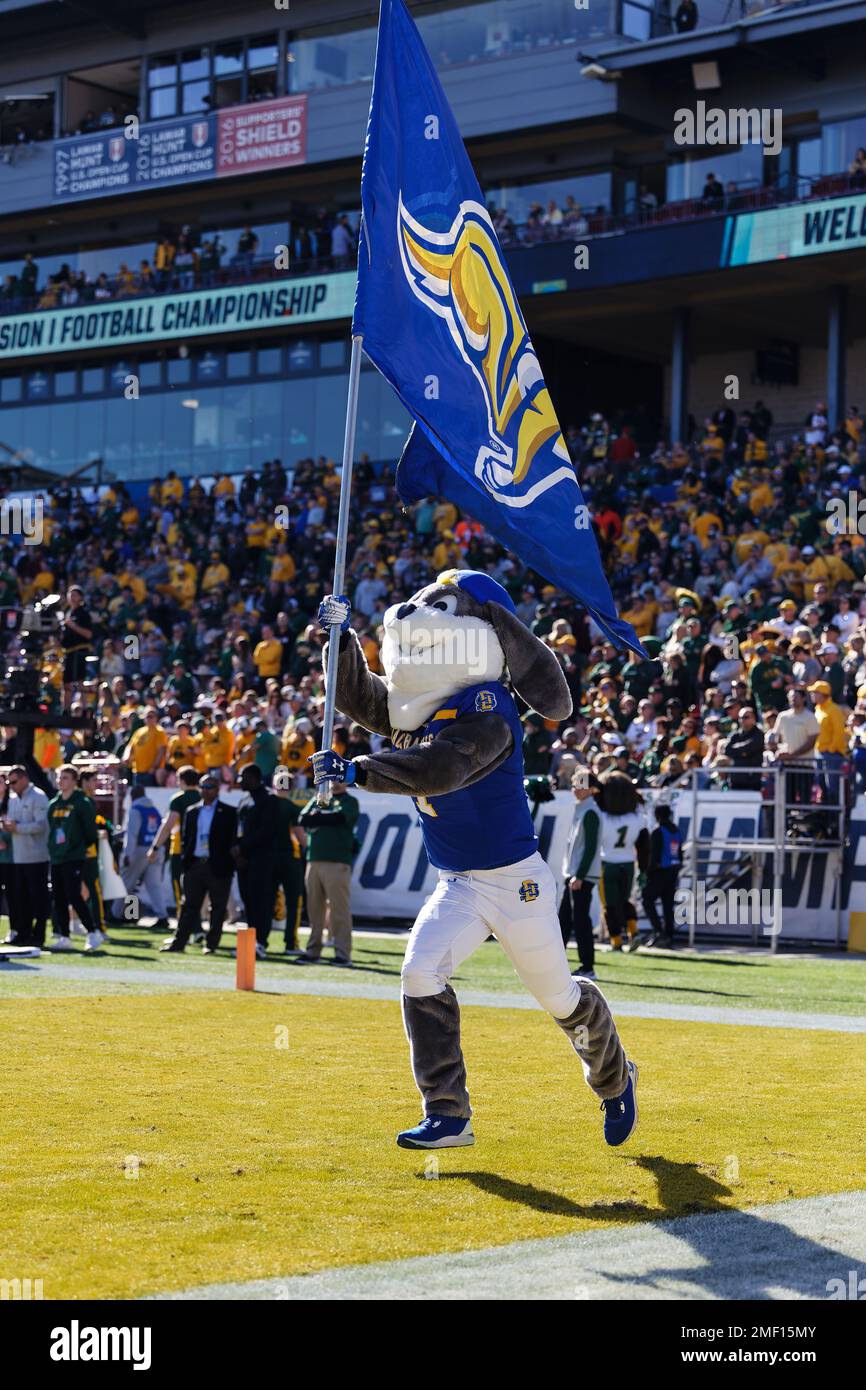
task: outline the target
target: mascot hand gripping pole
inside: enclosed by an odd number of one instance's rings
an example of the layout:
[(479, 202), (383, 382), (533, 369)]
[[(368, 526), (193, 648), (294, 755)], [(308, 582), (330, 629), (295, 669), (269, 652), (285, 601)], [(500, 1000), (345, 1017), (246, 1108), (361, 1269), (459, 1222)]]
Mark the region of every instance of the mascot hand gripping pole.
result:
[(349, 628), (349, 602), (331, 595), (318, 612), (323, 626), (342, 623), (335, 706), (352, 721), (391, 740), (391, 748), (348, 761), (327, 750), (313, 756), (315, 780), (337, 779), (375, 793), (397, 793), (413, 797), (429, 860), (439, 873), (439, 883), (421, 911), (410, 936), (402, 971), (402, 1006), (414, 1077), (423, 1101), (423, 1122), (397, 1136), (397, 1143), (408, 1148), (454, 1147), (474, 1143), (460, 1032), (459, 1006), (449, 979), (491, 933), (500, 943), (526, 987), (562, 1028), (581, 1060), (587, 1082), (602, 1102), (606, 1142), (615, 1146), (628, 1138), (637, 1123), (636, 1066), (627, 1060), (605, 997), (591, 981), (571, 977), (558, 923), (555, 881), (540, 853), (523, 785), (522, 730), (510, 685), (526, 704), (546, 718), (560, 721), (572, 714), (569, 690), (554, 654), (522, 624), (505, 589), (483, 572), (451, 571), (386, 613), (381, 657), (385, 678), (370, 672), (355, 632)]

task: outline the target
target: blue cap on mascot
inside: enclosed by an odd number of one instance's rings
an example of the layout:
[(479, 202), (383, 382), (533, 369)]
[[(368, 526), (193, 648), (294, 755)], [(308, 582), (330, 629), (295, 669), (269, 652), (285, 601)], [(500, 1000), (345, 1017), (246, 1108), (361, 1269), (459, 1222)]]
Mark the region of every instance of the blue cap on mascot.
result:
[(467, 590), (478, 603), (496, 602), (515, 615), (516, 609), (514, 602), (504, 587), (484, 572), (465, 570), (450, 570), (438, 575), (437, 583), (442, 584), (451, 583)]

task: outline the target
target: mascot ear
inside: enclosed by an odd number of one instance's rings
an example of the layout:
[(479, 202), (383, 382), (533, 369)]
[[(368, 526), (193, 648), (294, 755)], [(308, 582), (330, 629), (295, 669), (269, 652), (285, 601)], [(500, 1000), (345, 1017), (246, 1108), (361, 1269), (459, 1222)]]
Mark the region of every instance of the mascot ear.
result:
[(513, 686), (522, 699), (544, 718), (561, 721), (571, 716), (573, 707), (571, 695), (563, 672), (553, 652), (531, 633), (519, 618), (499, 603), (488, 601), (483, 605), (482, 614), (494, 629), (505, 654), (507, 667)]

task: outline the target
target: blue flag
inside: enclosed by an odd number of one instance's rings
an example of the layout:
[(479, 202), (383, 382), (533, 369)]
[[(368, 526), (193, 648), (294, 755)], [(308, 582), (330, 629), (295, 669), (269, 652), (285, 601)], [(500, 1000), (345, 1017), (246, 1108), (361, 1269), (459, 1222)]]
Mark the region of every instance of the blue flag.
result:
[(582, 602), (600, 628), (617, 644), (644, 654), (631, 627), (617, 616), (585, 505), (562, 433), (479, 185), (430, 57), (402, 0), (381, 0), (376, 63), (362, 175), (363, 228), (353, 334), (363, 336), (364, 349), (416, 421), (397, 470), (397, 490), (405, 503), (433, 494), (453, 501), (531, 567)]

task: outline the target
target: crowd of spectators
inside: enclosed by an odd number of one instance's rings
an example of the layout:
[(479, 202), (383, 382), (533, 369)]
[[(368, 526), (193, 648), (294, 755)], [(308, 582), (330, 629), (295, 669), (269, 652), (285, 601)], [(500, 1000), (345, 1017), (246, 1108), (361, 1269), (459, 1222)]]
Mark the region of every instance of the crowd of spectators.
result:
[[(378, 670), (381, 616), (444, 569), (463, 566), (487, 570), (513, 594), (520, 618), (557, 653), (573, 694), (574, 716), (565, 727), (551, 727), (530, 711), (524, 713), (526, 771), (568, 786), (576, 765), (627, 770), (640, 785), (667, 785), (692, 772), (713, 786), (760, 786), (760, 775), (740, 770), (793, 759), (801, 773), (793, 798), (811, 806), (827, 800), (850, 762), (860, 780), (866, 753), (866, 550), (856, 526), (838, 527), (829, 520), (864, 484), (863, 419), (855, 406), (833, 430), (819, 401), (794, 439), (772, 441), (772, 412), (760, 401), (751, 410), (718, 409), (689, 442), (640, 450), (627, 422), (613, 428), (599, 413), (566, 434), (618, 606), (644, 643), (649, 660), (613, 650), (570, 596), (526, 567), (449, 502), (426, 499), (405, 513), (396, 498), (390, 466), (359, 462), (355, 479), (347, 586), (356, 627), (371, 667)], [(118, 481), (87, 501), (73, 487), (59, 487), (47, 501), (43, 546), (7, 544), (0, 567), (0, 606), (15, 606), (77, 583), (82, 592), (64, 610), (84, 608), (90, 640), (68, 633), (64, 652), (48, 653), (42, 695), (51, 707), (83, 700), (83, 677), (98, 708), (98, 733), (40, 731), (35, 753), (45, 769), (57, 768), (84, 748), (122, 755), (142, 785), (171, 782), (182, 763), (213, 773), (229, 786), (252, 761), (268, 781), (281, 763), (305, 786), (323, 710), (322, 635), (315, 620), (318, 601), (331, 586), (340, 472), (330, 459), (300, 462), (289, 477), (278, 459), (238, 479), (182, 480), (172, 473), (151, 485), (146, 501), (135, 501)], [(335, 736), (337, 749), (350, 757), (378, 746), (378, 738), (342, 721)]]
[[(262, 245), (260, 237), (249, 224), (238, 233), (233, 251), (229, 251), (219, 233), (204, 237), (189, 224), (177, 230), (159, 235), (151, 259), (142, 259), (135, 269), (122, 261), (114, 274), (101, 272), (94, 276), (64, 264), (40, 284), (39, 267), (32, 252), (26, 252), (19, 273), (6, 275), (0, 291), (0, 313), (55, 309), (176, 291), (203, 289), (273, 276), (282, 248)], [(287, 261), (283, 250), (282, 269), (317, 271), (350, 269), (356, 259), (357, 235), (347, 214), (332, 215), (323, 207), (312, 217), (293, 226)]]

